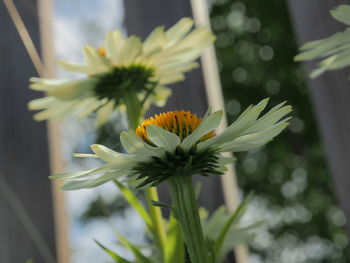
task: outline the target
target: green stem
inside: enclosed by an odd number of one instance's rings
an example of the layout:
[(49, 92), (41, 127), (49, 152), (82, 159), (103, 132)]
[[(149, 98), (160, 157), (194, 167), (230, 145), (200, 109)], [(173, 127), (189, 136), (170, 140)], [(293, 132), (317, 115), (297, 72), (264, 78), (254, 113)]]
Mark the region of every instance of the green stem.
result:
[(126, 111), (129, 127), (130, 128), (134, 130), (135, 130), (140, 123), (142, 118), (143, 110), (141, 105), (137, 97), (137, 94), (133, 92), (128, 92), (123, 96), (123, 100), (126, 107)]
[[(151, 187), (146, 189), (145, 190), (146, 202), (147, 202), (149, 209), (153, 227), (153, 231), (155, 235), (156, 242), (160, 250), (161, 256), (164, 262), (165, 260), (166, 232), (164, 222), (160, 208), (153, 205), (151, 201), (159, 201), (158, 195), (157, 191), (155, 187)], [(142, 120), (143, 109), (141, 104), (136, 95), (137, 94), (131, 94), (129, 93), (124, 96), (124, 102), (126, 106), (126, 110), (129, 127), (130, 128), (135, 130)]]
[(182, 176), (176, 176), (169, 180), (170, 189), (174, 214), (179, 223), (188, 252), (192, 263), (206, 263), (210, 262), (209, 254), (206, 248), (204, 237), (199, 216), (197, 203), (196, 200), (194, 188), (192, 181), (192, 177), (187, 175)]

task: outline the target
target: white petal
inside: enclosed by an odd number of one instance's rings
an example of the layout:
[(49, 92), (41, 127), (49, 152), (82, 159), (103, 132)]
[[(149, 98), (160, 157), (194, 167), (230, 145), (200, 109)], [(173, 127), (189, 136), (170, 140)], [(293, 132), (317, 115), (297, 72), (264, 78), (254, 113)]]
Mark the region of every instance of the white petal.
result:
[(203, 142), (199, 143), (197, 149), (201, 150), (208, 147), (222, 144), (233, 140), (250, 127), (254, 124), (257, 119), (259, 115), (264, 109), (268, 103), (268, 99), (262, 101), (257, 105), (251, 106), (242, 113), (235, 122), (230, 125), (225, 131), (218, 135), (214, 137)]
[(125, 40), (120, 31), (116, 30), (117, 31), (109, 32), (108, 34), (105, 41), (106, 45), (106, 54), (111, 60), (113, 65), (116, 66), (118, 65), (120, 59), (119, 58), (121, 50), (125, 42)]
[(158, 26), (160, 27), (156, 27), (146, 39), (144, 42), (143, 47), (144, 45), (144, 51), (148, 53), (148, 52), (152, 52), (154, 50), (159, 48), (165, 44), (166, 39), (164, 31), (164, 26)]
[(92, 89), (95, 85), (95, 80), (93, 79), (66, 80), (61, 80), (57, 81), (53, 79), (44, 79), (32, 78), (29, 80), (33, 83), (29, 87), (34, 90), (46, 91), (50, 97), (51, 96), (64, 100), (70, 100), (84, 97), (90, 94)]
[(176, 147), (181, 143), (181, 139), (175, 134), (165, 130), (160, 127), (153, 125), (147, 125), (146, 128), (147, 137), (156, 145), (160, 147), (164, 147), (165, 150), (171, 153), (175, 151)]
[(173, 44), (177, 41), (185, 36), (191, 29), (194, 23), (192, 19), (188, 18), (183, 18), (173, 26), (168, 30), (167, 29), (166, 34), (170, 41), (168, 44), (168, 45), (172, 45)]
[(28, 109), (31, 110), (38, 110), (47, 108), (55, 104), (57, 101), (58, 100), (53, 97), (43, 97), (45, 98), (41, 98), (33, 100), (28, 103)]
[(85, 64), (77, 64), (68, 62), (63, 60), (59, 60), (58, 62), (61, 67), (65, 70), (69, 72), (77, 73), (81, 73), (92, 74), (94, 73), (90, 66)]
[(86, 108), (82, 108), (80, 112), (78, 113), (78, 117), (80, 118), (84, 118), (86, 117), (97, 109), (101, 106), (102, 106), (108, 102), (108, 100), (106, 99), (100, 100), (96, 100), (94, 97), (89, 104), (84, 107)]
[(104, 56), (100, 55), (97, 49), (93, 47), (86, 45), (83, 49), (84, 56), (87, 63), (92, 72), (90, 74), (95, 75), (93, 74), (98, 74), (107, 72), (111, 70), (111, 66), (108, 62), (108, 61)]
[(142, 44), (139, 38), (137, 37), (133, 36), (129, 38), (125, 41), (125, 42), (120, 53), (120, 59), (119, 63), (126, 66), (130, 65), (136, 58), (138, 56), (142, 53)]
[(90, 154), (78, 153), (73, 153), (72, 156), (78, 158), (98, 158), (98, 156), (94, 154)]
[(96, 144), (94, 144), (90, 146), (92, 150), (98, 157), (99, 158), (105, 162), (110, 163), (117, 164), (124, 163), (132, 161), (134, 161), (134, 156), (132, 156), (128, 154), (119, 153), (110, 149), (109, 148), (102, 145)]
[(103, 184), (109, 181), (128, 175), (129, 170), (121, 170), (119, 171), (109, 172), (102, 176), (96, 179), (88, 180), (79, 180), (69, 181), (63, 184), (60, 188), (65, 191), (81, 189), (88, 188), (92, 188)]
[(100, 108), (97, 112), (97, 114), (96, 118), (95, 123), (96, 126), (100, 126), (106, 123), (109, 119), (114, 110), (115, 106), (114, 100), (110, 100), (109, 102)]
[(67, 102), (65, 101), (59, 104), (54, 107), (49, 108), (34, 115), (33, 118), (38, 121), (44, 120), (46, 119), (50, 119), (55, 120), (53, 119), (59, 120), (64, 118), (74, 113), (77, 108), (78, 108), (81, 101), (77, 100), (73, 101), (69, 101)]
[(273, 125), (282, 118), (292, 111), (292, 107), (289, 105), (282, 107), (285, 103), (286, 102), (283, 102), (273, 108), (263, 116), (256, 121), (254, 125), (253, 125), (244, 132), (243, 135), (255, 132), (261, 131), (270, 127)]
[(217, 111), (211, 115), (207, 116), (205, 116), (198, 127), (194, 130), (192, 134), (185, 138), (180, 145), (185, 151), (187, 151), (202, 137), (211, 131), (212, 131), (219, 126), (217, 125), (219, 125), (223, 115), (223, 111), (222, 110), (218, 111)]
[(224, 144), (220, 146), (220, 150), (223, 152), (235, 152), (246, 151), (261, 147), (270, 141), (276, 136), (284, 130), (288, 125), (289, 124), (284, 122), (275, 125), (268, 129), (261, 132), (257, 132), (252, 134), (245, 135), (238, 138), (231, 142), (224, 143)]

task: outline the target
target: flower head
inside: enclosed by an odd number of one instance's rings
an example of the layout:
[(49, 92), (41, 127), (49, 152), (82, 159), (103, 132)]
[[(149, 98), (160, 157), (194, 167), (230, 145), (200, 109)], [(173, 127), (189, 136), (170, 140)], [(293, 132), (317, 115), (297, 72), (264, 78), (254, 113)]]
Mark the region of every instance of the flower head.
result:
[(222, 157), (219, 153), (226, 152), (237, 152), (251, 150), (263, 146), (280, 133), (288, 124), (288, 118), (283, 119), (291, 110), (291, 106), (285, 106), (282, 102), (260, 117), (259, 116), (266, 106), (269, 100), (265, 99), (258, 104), (250, 106), (239, 116), (237, 120), (220, 134), (216, 135), (213, 131), (219, 124), (223, 114), (222, 110), (211, 114), (210, 109), (202, 120), (189, 112), (172, 112), (164, 113), (144, 121), (135, 131), (131, 130), (126, 131), (121, 134), (121, 142), (128, 154), (119, 153), (100, 145), (91, 145), (94, 155), (77, 155), (81, 157), (92, 157), (102, 159), (106, 164), (93, 170), (55, 175), (50, 178), (56, 179), (67, 180), (62, 189), (69, 190), (94, 187), (110, 180), (124, 177), (128, 180), (136, 180), (139, 186), (155, 185), (174, 176), (190, 176), (196, 174), (207, 175), (224, 173), (226, 165), (234, 159)]
[(197, 27), (192, 30), (193, 22), (190, 18), (184, 18), (165, 32), (163, 27), (158, 27), (142, 42), (136, 35), (125, 39), (119, 31), (108, 32), (103, 48), (96, 48), (89, 46), (84, 47), (85, 64), (74, 64), (64, 61), (59, 62), (66, 71), (86, 74), (87, 77), (76, 80), (60, 80), (54, 79), (32, 78), (30, 88), (47, 92), (48, 97), (34, 100), (29, 103), (29, 108), (33, 110), (44, 110), (33, 116), (37, 120), (64, 118), (68, 115), (76, 115), (82, 118), (93, 112), (97, 111), (97, 124), (102, 124), (107, 121), (115, 107), (123, 103), (127, 105), (130, 94), (134, 95), (142, 106), (147, 107), (151, 102), (162, 106), (171, 92), (165, 85), (184, 80), (184, 74), (199, 65), (193, 61), (198, 58), (206, 47), (213, 42), (214, 37), (205, 27)]

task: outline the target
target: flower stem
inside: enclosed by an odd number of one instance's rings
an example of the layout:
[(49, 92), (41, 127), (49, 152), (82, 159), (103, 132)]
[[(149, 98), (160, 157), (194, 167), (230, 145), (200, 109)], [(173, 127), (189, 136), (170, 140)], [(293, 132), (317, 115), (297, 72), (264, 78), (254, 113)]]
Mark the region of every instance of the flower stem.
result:
[(210, 263), (210, 257), (206, 247), (203, 233), (200, 221), (193, 183), (192, 182), (192, 177), (186, 175), (184, 176), (176, 176), (169, 180), (170, 189), (172, 201), (172, 205), (175, 217), (178, 220), (187, 249), (192, 263)]
[[(156, 242), (160, 249), (160, 252), (162, 259), (165, 259), (166, 232), (164, 222), (160, 208), (153, 205), (151, 201), (159, 201), (157, 190), (155, 187), (150, 187), (145, 189), (145, 193), (146, 201), (148, 205), (151, 219), (153, 224)], [(126, 106), (126, 110), (129, 127), (130, 128), (135, 130), (140, 123), (142, 119), (143, 108), (138, 99), (136, 94), (129, 94), (125, 96), (124, 101)]]
[(137, 94), (133, 92), (129, 92), (125, 94), (124, 95), (123, 100), (126, 107), (126, 111), (129, 127), (130, 128), (135, 130), (140, 123), (142, 118), (143, 109), (137, 97)]

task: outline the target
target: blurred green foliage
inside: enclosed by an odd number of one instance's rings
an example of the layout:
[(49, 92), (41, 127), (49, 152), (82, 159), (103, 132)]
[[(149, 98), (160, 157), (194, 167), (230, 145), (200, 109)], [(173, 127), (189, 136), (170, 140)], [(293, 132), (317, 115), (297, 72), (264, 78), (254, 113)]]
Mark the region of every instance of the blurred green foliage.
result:
[(265, 219), (267, 223), (250, 247), (256, 262), (285, 262), (282, 258), (294, 263), (309, 262), (349, 262), (348, 239), (344, 229), (345, 217), (336, 200), (333, 182), (325, 162), (325, 152), (321, 143), (306, 82), (307, 78), (299, 64), (293, 62), (293, 58), (297, 53), (297, 45), (288, 12), (286, 1), (276, 0), (265, 1), (247, 0), (242, 1), (216, 0), (211, 4), (211, 21), (214, 32), (217, 36), (216, 47), (222, 84), (226, 103), (226, 111), (230, 123), (249, 105), (270, 96), (272, 106), (285, 100), (294, 107), (293, 116), (289, 129), (263, 149), (238, 155), (237, 170), (239, 184), (246, 191), (254, 190), (256, 195), (251, 204), (252, 216), (259, 219)]

